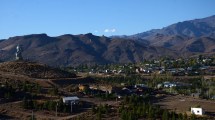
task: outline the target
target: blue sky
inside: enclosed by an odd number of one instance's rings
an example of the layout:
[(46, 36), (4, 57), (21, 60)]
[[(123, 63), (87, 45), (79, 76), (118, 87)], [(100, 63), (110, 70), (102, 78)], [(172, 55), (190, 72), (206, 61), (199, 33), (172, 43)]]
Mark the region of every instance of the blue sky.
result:
[(113, 35), (129, 35), (138, 33), (153, 29), (161, 28), (166, 26), (177, 22), (199, 18), (207, 17), (215, 14), (215, 0), (0, 0), (0, 39), (4, 39), (9, 37), (30, 34), (34, 34), (45, 33), (51, 36), (56, 36), (64, 34), (79, 34), (92, 33), (98, 35), (104, 35), (108, 36)]

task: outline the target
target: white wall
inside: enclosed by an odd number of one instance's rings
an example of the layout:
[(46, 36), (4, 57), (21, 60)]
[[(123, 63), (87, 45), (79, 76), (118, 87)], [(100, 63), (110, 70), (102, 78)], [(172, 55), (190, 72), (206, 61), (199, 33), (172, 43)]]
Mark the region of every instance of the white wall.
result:
[(197, 115), (203, 115), (204, 113), (203, 109), (201, 108), (191, 108), (191, 113)]

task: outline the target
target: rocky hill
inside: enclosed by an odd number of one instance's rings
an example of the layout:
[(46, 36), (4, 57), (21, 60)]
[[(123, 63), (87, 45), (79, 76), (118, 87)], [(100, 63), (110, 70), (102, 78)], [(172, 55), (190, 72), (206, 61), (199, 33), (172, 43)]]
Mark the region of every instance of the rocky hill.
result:
[(0, 63), (0, 72), (8, 73), (17, 75), (21, 75), (30, 77), (35, 78), (71, 78), (76, 77), (76, 75), (62, 70), (56, 68), (52, 68), (46, 65), (40, 64), (34, 62), (20, 61), (12, 61), (10, 62), (4, 62)]

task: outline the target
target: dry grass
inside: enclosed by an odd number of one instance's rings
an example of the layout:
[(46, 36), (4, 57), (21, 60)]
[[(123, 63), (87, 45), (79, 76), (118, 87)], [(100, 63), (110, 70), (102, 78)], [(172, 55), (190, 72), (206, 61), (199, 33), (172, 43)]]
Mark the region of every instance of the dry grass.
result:
[(166, 95), (155, 104), (157, 104), (161, 105), (162, 108), (164, 108), (175, 111), (179, 113), (185, 113), (185, 112), (189, 113), (190, 111), (190, 107), (194, 107), (199, 105), (201, 107), (205, 110), (206, 114), (208, 114), (212, 116), (214, 116), (215, 114), (215, 101), (200, 99), (194, 98), (189, 96), (177, 95)]

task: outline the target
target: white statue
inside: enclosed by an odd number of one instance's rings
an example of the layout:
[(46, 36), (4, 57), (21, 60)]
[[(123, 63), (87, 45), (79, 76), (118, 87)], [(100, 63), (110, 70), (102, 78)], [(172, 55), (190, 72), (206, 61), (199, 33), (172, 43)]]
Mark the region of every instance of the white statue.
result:
[(22, 56), (22, 47), (19, 45), (17, 45), (16, 50), (17, 50), (16, 53), (16, 60), (22, 60), (23, 59)]

